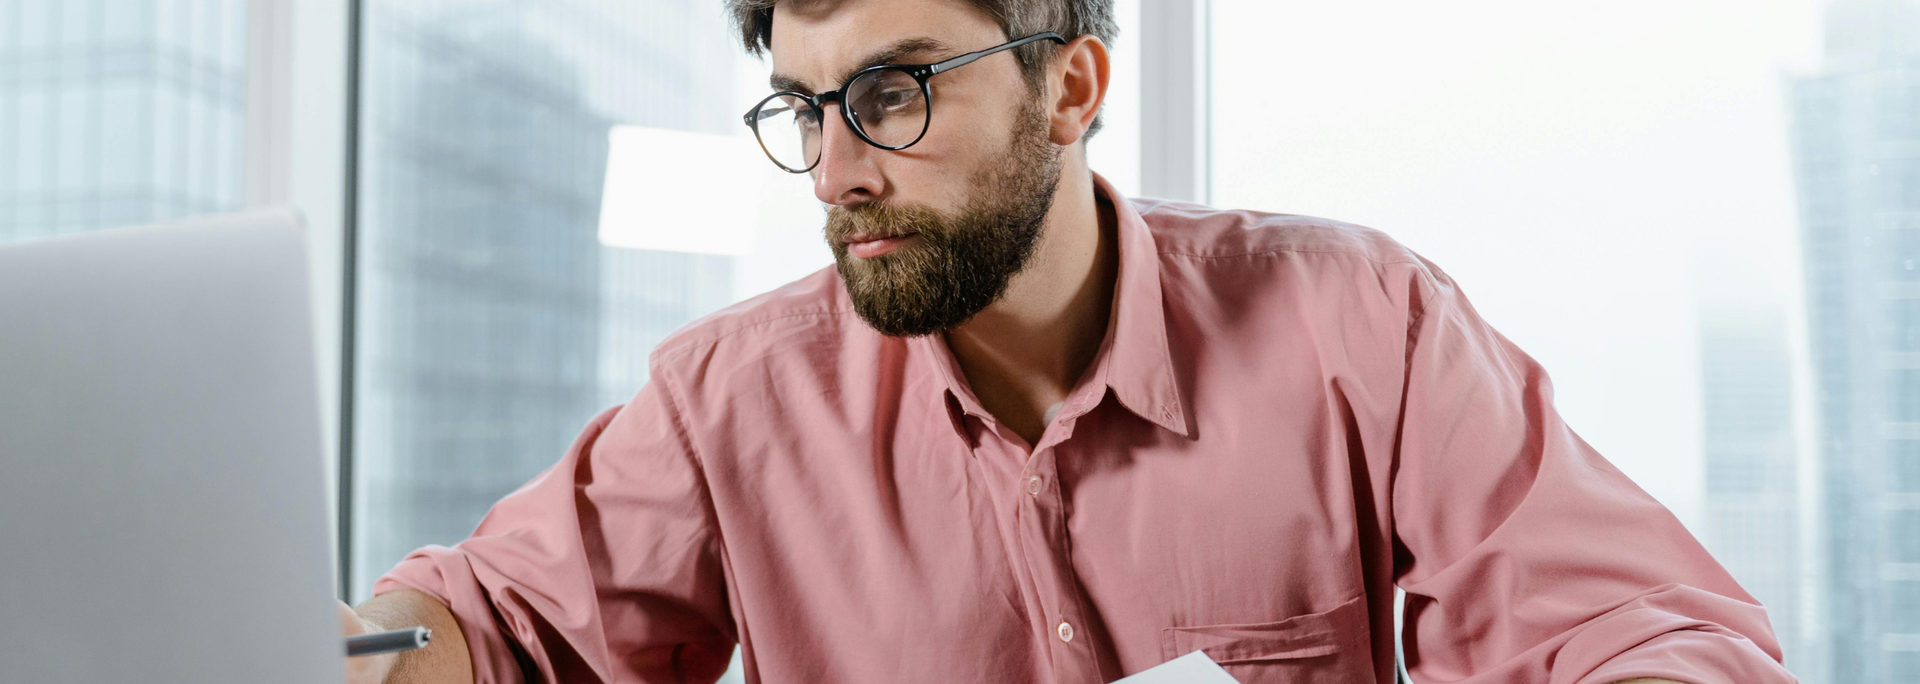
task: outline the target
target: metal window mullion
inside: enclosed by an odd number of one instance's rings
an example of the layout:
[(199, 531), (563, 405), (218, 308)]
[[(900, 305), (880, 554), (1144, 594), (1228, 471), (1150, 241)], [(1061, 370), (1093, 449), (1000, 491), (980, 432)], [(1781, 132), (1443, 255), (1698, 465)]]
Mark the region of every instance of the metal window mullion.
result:
[(303, 214), (307, 227), (315, 342), (322, 410), (321, 423), (329, 480), (341, 598), (347, 598), (351, 458), (348, 452), (350, 428), (352, 310), (351, 306), (352, 160), (354, 148), (352, 127), (353, 51), (352, 13), (358, 3), (306, 2), (299, 0), (245, 0), (246, 54), (246, 94), (243, 198), (246, 206), (292, 205)]
[(1141, 61), (1141, 193), (1147, 196), (1206, 203), (1210, 196), (1210, 0), (1158, 0), (1141, 3), (1140, 39)]
[(245, 205), (249, 208), (288, 203), (289, 199), (289, 176), (291, 168), (291, 63), (292, 9), (288, 0), (248, 0), (245, 9), (246, 35), (245, 58), (246, 94), (243, 176)]

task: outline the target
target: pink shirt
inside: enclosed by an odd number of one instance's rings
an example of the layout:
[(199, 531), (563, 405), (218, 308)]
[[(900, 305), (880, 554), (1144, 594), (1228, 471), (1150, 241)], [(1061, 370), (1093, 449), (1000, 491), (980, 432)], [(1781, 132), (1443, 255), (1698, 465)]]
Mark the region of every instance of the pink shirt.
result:
[(1418, 682), (1605, 682), (1648, 675), (1697, 682), (1790, 682), (1764, 611), (1665, 510), (1580, 439), (1557, 416), (1545, 371), (1481, 320), (1446, 274), (1379, 232), (1333, 221), (1124, 198), (1096, 176), (1101, 201), (1117, 206), (1120, 265), (1112, 319), (1097, 357), (1033, 448), (982, 409), (942, 338), (884, 338), (857, 318), (833, 268), (715, 314), (678, 331), (651, 354), (651, 379), (631, 403), (596, 417), (558, 464), (497, 504), (466, 542), (417, 550), (375, 586), (375, 594), (411, 586), (447, 602), (463, 628), (481, 681), (640, 682), (714, 681), (739, 643), (749, 682), (1107, 682), (1200, 648), (1245, 684), (1392, 682), (1394, 587), (1407, 591), (1406, 660)]

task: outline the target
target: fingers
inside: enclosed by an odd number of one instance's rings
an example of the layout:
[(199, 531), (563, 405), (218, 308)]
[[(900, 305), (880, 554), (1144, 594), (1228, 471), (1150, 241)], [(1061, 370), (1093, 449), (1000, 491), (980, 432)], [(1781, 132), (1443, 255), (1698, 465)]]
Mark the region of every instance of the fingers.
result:
[[(397, 657), (393, 653), (373, 656), (353, 658), (344, 657), (345, 679), (346, 684), (382, 684)], [(343, 602), (336, 602), (343, 638), (366, 633), (377, 630), (360, 617), (352, 608)]]
[(366, 633), (367, 628), (365, 623), (350, 606), (343, 602), (336, 601), (343, 636), (353, 636)]

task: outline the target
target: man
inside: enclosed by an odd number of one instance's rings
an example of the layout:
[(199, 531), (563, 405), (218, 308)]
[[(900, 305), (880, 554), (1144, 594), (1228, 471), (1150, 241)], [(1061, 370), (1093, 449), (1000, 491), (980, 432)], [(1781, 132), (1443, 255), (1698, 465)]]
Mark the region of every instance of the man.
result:
[(812, 176), (837, 266), (687, 326), (652, 352), (651, 379), (631, 404), (596, 417), (560, 463), (498, 504), (465, 543), (417, 550), (375, 586), (376, 598), (341, 615), (347, 633), (424, 623), (440, 636), (422, 652), (353, 662), (357, 681), (713, 682), (738, 643), (751, 682), (1107, 682), (1200, 649), (1244, 683), (1392, 681), (1394, 586), (1406, 589), (1406, 662), (1417, 681), (1601, 683), (1650, 678), (1690, 682), (1790, 682), (1763, 611), (1664, 510), (1579, 439), (1557, 417), (1543, 370), (1484, 323), (1444, 273), (1377, 232), (1334, 222), (1124, 198), (1086, 166), (1085, 148), (1106, 91), (1112, 24), (1107, 0), (731, 0), (749, 50), (770, 50), (776, 93), (746, 116), (773, 162)]

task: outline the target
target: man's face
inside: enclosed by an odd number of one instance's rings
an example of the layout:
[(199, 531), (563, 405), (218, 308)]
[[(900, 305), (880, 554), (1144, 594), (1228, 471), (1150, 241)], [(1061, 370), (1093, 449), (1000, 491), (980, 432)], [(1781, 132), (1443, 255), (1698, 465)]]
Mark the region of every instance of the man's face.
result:
[[(856, 309), (871, 326), (890, 336), (926, 335), (953, 329), (999, 298), (1012, 277), (1027, 265), (1040, 236), (1059, 176), (1058, 148), (1050, 140), (1050, 122), (1041, 96), (1027, 82), (1010, 50), (930, 79), (932, 121), (923, 139), (908, 149), (888, 152), (864, 143), (845, 124), (837, 105), (827, 106), (820, 163), (811, 172), (818, 198), (829, 205), (826, 236)], [(813, 92), (839, 89), (847, 76), (885, 56), (884, 63), (928, 63), (1008, 41), (996, 22), (960, 0), (818, 0), (794, 10), (785, 1), (775, 7), (771, 48), (775, 76), (802, 82)], [(907, 42), (923, 45), (903, 52), (895, 49)]]

